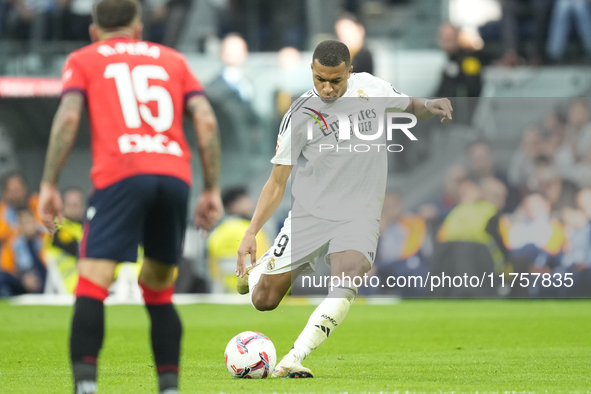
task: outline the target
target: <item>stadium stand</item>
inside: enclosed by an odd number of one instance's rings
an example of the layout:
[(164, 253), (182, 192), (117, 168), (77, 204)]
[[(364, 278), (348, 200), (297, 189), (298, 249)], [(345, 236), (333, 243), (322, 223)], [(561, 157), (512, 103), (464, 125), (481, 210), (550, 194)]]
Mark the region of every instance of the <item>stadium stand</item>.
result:
[[(417, 145), (405, 144), (405, 151), (391, 160), (388, 188), (404, 202), (404, 210), (384, 228), (375, 271), (376, 275), (391, 275), (396, 265), (412, 266), (420, 276), (429, 268), (447, 272), (469, 270), (503, 273), (509, 266), (520, 272), (573, 272), (583, 283), (591, 283), (588, 233), (591, 219), (587, 190), (591, 186), (590, 111), (591, 74), (585, 66), (585, 53), (579, 49), (576, 36), (568, 35), (563, 57), (554, 40), (543, 42), (542, 49), (552, 46), (553, 56), (569, 66), (528, 67), (518, 58), (512, 69), (488, 65), (504, 54), (501, 31), (507, 18), (494, 21), (481, 29), (484, 47), (478, 49), (473, 34), (477, 28), (465, 23), (447, 24), (447, 20), (460, 21), (451, 11), (459, 1), (341, 1), (311, 2), (302, 9), (296, 1), (284, 7), (254, 8), (245, 13), (248, 24), (236, 17), (246, 5), (243, 1), (226, 2), (145, 0), (146, 38), (174, 45), (185, 53), (191, 67), (205, 85), (222, 94), (217, 99), (221, 106), (242, 106), (246, 115), (238, 117), (238, 123), (253, 132), (238, 143), (224, 146), (221, 182), (224, 188), (249, 180), (248, 190), (259, 191), (268, 176), (277, 132), (278, 119), (287, 107), (285, 97), (296, 96), (309, 89), (309, 50), (319, 40), (333, 36), (334, 22), (347, 10), (366, 26), (365, 46), (372, 52), (375, 74), (391, 83), (400, 91), (416, 96), (431, 96), (441, 88), (441, 80), (452, 75), (450, 63), (462, 64), (476, 52), (480, 66), (477, 78), (479, 97), (455, 97), (453, 102), (459, 122), (442, 126), (435, 120), (420, 125)], [(33, 186), (39, 183), (51, 117), (55, 111), (61, 85), (58, 77), (67, 53), (85, 44), (86, 35), (65, 29), (64, 21), (89, 20), (84, 0), (32, 2), (24, 1), (0, 2), (0, 162), (0, 177), (19, 169)], [(240, 76), (250, 87), (227, 84), (226, 94), (218, 86), (224, 79), (220, 52), (225, 35), (234, 32), (242, 34), (251, 51), (240, 67)], [(186, 268), (195, 280), (181, 287), (205, 292), (217, 275), (210, 272), (206, 254), (207, 242), (199, 232), (188, 232), (186, 245)], [(72, 155), (64, 171), (65, 186), (77, 185), (89, 193), (89, 127), (84, 117)], [(550, 205), (549, 214), (543, 213), (546, 238), (523, 237), (537, 217), (528, 211), (529, 204), (537, 199), (540, 206)], [(561, 288), (551, 295), (536, 287), (511, 296), (545, 296), (588, 295), (589, 285), (570, 289)], [(527, 53), (535, 53), (536, 38), (531, 19), (517, 19)], [(567, 28), (558, 21), (567, 1), (558, 0), (547, 12), (552, 19), (550, 33), (562, 35)], [(459, 52), (444, 52), (443, 36), (457, 27)], [(474, 201), (462, 202), (460, 190), (469, 178), (480, 196)], [(289, 190), (269, 234), (270, 240), (290, 205)], [(72, 233), (66, 238), (79, 241), (80, 231), (74, 220), (63, 225), (62, 231)], [(277, 26), (287, 13), (305, 15), (298, 22)], [(62, 274), (62, 291), (71, 292), (73, 277)], [(480, 295), (507, 296), (501, 292), (440, 294), (448, 296)], [(412, 289), (404, 290), (402, 296), (421, 296)], [(200, 191), (198, 181), (192, 193), (193, 203)], [(486, 232), (492, 218), (497, 231)], [(193, 161), (194, 173), (199, 173), (199, 161)], [(245, 116), (256, 118), (256, 122), (245, 122)], [(476, 269), (470, 261), (481, 261)], [(0, 240), (6, 246), (9, 237)]]

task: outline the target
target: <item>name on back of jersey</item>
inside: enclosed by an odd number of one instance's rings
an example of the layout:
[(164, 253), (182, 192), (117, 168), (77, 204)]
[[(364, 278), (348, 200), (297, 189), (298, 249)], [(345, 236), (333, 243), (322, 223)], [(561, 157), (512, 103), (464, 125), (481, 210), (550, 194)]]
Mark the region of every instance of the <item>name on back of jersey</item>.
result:
[(156, 59), (160, 58), (160, 48), (155, 45), (150, 46), (147, 42), (139, 41), (141, 42), (117, 42), (113, 47), (109, 45), (105, 44), (101, 45), (97, 48), (97, 52), (106, 57), (109, 57), (114, 55), (123, 54), (142, 56), (147, 56)]

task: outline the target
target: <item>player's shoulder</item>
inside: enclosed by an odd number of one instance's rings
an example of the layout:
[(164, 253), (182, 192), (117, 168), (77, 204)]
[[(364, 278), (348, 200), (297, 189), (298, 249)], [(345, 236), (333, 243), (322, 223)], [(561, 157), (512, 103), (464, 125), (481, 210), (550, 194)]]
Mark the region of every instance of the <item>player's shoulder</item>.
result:
[(80, 59), (87, 58), (87, 56), (91, 54), (96, 53), (97, 43), (93, 43), (80, 48), (75, 50), (70, 53), (67, 59), (69, 60), (76, 59)]
[(176, 50), (167, 46), (149, 41), (137, 40), (116, 40), (112, 41), (101, 41), (93, 43), (72, 52), (69, 57), (71, 59), (77, 59), (81, 58), (85, 60), (94, 56), (100, 58), (109, 58), (113, 56), (122, 55), (138, 56), (169, 61), (186, 61), (185, 56)]
[(288, 111), (284, 114), (283, 119), (290, 119), (293, 112), (298, 110), (310, 99), (314, 97), (319, 97), (314, 89), (310, 89), (301, 95), (297, 98), (293, 100)]
[(381, 78), (375, 76), (369, 73), (362, 72), (360, 73), (352, 73), (350, 79), (356, 88), (364, 88), (371, 89), (371, 88), (388, 93), (394, 93), (397, 95), (402, 95), (391, 83)]
[(319, 96), (316, 92), (314, 88), (312, 88), (301, 95), (300, 97), (319, 97)]
[(362, 83), (365, 82), (374, 82), (378, 78), (371, 74), (366, 72), (353, 72), (350, 77), (350, 81)]

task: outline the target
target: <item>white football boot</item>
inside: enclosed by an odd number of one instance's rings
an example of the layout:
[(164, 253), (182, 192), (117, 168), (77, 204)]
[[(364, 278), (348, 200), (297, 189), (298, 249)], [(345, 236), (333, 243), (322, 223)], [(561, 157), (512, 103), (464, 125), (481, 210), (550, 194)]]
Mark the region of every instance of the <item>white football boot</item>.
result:
[(297, 362), (294, 357), (288, 354), (277, 364), (273, 372), (272, 377), (277, 378), (314, 378), (311, 370), (302, 366), (301, 363)]

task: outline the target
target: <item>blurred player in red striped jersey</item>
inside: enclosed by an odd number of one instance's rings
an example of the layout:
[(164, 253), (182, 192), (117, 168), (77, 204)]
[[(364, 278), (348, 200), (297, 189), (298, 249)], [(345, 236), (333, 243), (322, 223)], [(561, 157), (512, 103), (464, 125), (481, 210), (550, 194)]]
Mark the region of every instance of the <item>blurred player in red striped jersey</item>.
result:
[(138, 244), (144, 245), (145, 259), (139, 281), (151, 320), (151, 337), (161, 393), (173, 394), (178, 392), (178, 373), (182, 324), (172, 302), (174, 283), (174, 268), (180, 259), (186, 223), (188, 195), (191, 183), (190, 150), (183, 133), (183, 116), (188, 114), (196, 130), (204, 177), (204, 189), (196, 208), (195, 224), (209, 230), (223, 211), (219, 190), (220, 148), (216, 119), (199, 83), (181, 54), (170, 48), (141, 40), (140, 6), (138, 0), (99, 0), (94, 7), (90, 33), (94, 43), (72, 53), (63, 68), (63, 96), (53, 122), (40, 194), (39, 213), (48, 229), (54, 230), (54, 217), (62, 218), (62, 201), (57, 188), (58, 177), (74, 142), (83, 106), (87, 106), (91, 127), (93, 165), (91, 173), (94, 190), (88, 203), (78, 265), (79, 274), (70, 345), (76, 394), (96, 393), (97, 360), (104, 336), (104, 300), (112, 283), (116, 261), (136, 261)]

